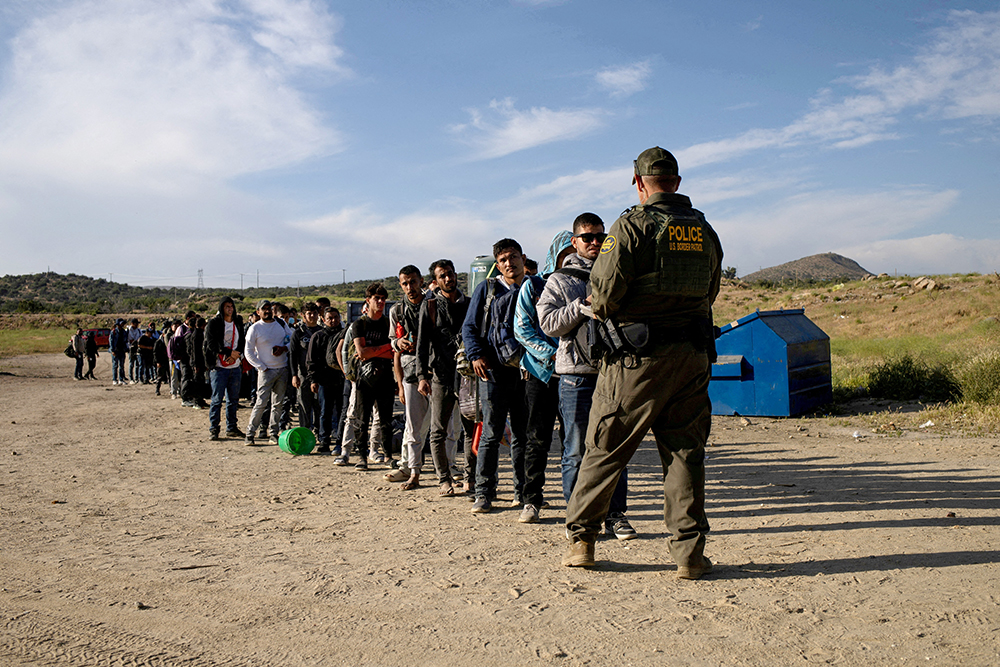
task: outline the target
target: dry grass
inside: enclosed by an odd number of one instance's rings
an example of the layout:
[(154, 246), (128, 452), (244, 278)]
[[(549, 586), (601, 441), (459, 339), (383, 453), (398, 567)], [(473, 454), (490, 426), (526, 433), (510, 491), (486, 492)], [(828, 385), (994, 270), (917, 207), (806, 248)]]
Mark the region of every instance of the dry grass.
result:
[[(717, 325), (732, 321), (756, 310), (802, 308), (807, 316), (830, 336), (835, 395), (846, 398), (867, 385), (874, 366), (888, 359), (898, 359), (908, 355), (928, 365), (949, 367), (966, 387), (975, 387), (971, 397), (988, 397), (993, 387), (1000, 387), (1000, 377), (988, 371), (999, 366), (991, 361), (1000, 357), (1000, 274), (933, 276), (940, 289), (932, 291), (915, 291), (909, 277), (850, 282), (842, 284), (776, 288), (760, 288), (728, 280), (714, 307)], [(972, 434), (1000, 431), (1000, 408), (988, 400), (968, 401), (926, 407), (916, 413), (888, 414), (888, 423), (893, 421), (902, 428), (915, 428), (931, 419), (940, 428), (955, 428)], [(886, 408), (880, 408), (870, 417), (875, 427), (887, 418)]]

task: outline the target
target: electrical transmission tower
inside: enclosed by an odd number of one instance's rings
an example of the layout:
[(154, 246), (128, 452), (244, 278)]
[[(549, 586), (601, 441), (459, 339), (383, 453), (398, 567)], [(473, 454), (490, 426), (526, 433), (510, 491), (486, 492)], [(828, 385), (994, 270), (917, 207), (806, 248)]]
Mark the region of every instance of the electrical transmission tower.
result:
[(198, 279), (197, 288), (200, 289), (204, 289), (203, 273), (203, 269), (199, 269), (198, 272)]

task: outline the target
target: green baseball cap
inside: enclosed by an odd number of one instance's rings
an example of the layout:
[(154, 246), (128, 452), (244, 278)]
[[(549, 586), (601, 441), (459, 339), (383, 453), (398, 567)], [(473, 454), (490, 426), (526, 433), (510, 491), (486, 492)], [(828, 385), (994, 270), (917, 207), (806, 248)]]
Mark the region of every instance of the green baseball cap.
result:
[[(678, 165), (674, 156), (668, 151), (659, 147), (653, 147), (642, 152), (634, 162), (634, 175), (645, 176), (655, 175), (678, 176)], [(633, 178), (633, 185), (635, 182), (635, 178)]]

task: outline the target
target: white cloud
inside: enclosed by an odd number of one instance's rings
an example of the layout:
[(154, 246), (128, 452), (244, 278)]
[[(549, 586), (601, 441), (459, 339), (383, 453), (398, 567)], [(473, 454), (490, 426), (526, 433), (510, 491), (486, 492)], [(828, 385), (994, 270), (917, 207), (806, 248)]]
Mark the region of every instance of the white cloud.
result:
[(869, 271), (893, 273), (897, 271), (911, 275), (963, 273), (969, 272), (988, 273), (1000, 270), (1000, 239), (971, 239), (947, 233), (905, 239), (890, 239), (844, 247), (836, 251), (857, 261)]
[(500, 157), (523, 150), (553, 142), (578, 138), (602, 126), (606, 113), (597, 109), (553, 110), (543, 107), (534, 107), (526, 111), (517, 110), (512, 99), (492, 100), (486, 114), (476, 109), (470, 109), (471, 123), (454, 126), (452, 130), (477, 149), (477, 157), (484, 159)]
[(305, 67), (341, 72), (339, 49), (332, 43), (337, 21), (318, 4), (300, 0), (250, 0), (234, 3), (212, 0), (164, 2), (145, 0), (94, 0), (68, 4), (35, 20), (11, 41), (12, 63), (0, 89), (0, 170), (15, 178), (41, 177), (81, 187), (118, 189), (129, 186), (161, 190), (277, 167), (338, 149), (338, 137), (292, 85), (289, 78)]
[[(902, 189), (867, 193), (826, 191), (804, 193), (771, 203), (765, 208), (743, 209), (738, 213), (707, 213), (710, 221), (720, 236), (726, 255), (726, 264), (738, 266), (741, 275), (813, 254), (851, 247), (861, 247), (899, 237), (929, 221), (941, 219), (958, 198), (959, 192), (952, 190), (937, 191), (919, 188)], [(900, 268), (906, 258), (899, 258)], [(842, 252), (858, 261), (858, 257)]]
[(612, 96), (617, 97), (628, 96), (641, 91), (646, 88), (646, 82), (652, 71), (649, 61), (645, 61), (626, 66), (605, 69), (598, 72), (595, 76), (597, 83), (603, 88), (610, 92)]
[(762, 26), (763, 22), (763, 14), (750, 21), (744, 24), (744, 29), (749, 32), (757, 31)]
[(840, 83), (852, 85), (858, 93), (837, 99), (830, 90), (821, 90), (812, 103), (813, 109), (785, 127), (768, 129), (753, 129), (735, 137), (695, 145), (678, 152), (678, 160), (687, 168), (728, 160), (759, 149), (815, 145), (847, 149), (896, 138), (898, 134), (888, 130), (907, 112), (945, 118), (1000, 117), (1000, 12), (983, 13), (953, 11), (946, 26), (934, 32), (932, 43), (917, 52), (911, 62), (888, 71), (875, 67), (863, 76), (843, 79)]

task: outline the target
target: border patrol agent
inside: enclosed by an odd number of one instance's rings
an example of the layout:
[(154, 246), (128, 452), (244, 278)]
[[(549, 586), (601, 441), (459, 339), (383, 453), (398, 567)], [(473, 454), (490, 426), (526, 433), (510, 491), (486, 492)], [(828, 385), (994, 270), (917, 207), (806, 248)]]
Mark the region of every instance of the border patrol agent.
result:
[(670, 152), (656, 146), (645, 151), (634, 162), (634, 184), (641, 204), (625, 211), (613, 225), (591, 272), (592, 308), (595, 319), (633, 327), (636, 322), (648, 336), (641, 344), (617, 354), (613, 352), (601, 361), (586, 437), (586, 450), (577, 481), (567, 507), (566, 526), (571, 545), (562, 562), (567, 567), (594, 567), (594, 546), (619, 476), (651, 428), (655, 437), (664, 473), (664, 520), (670, 533), (669, 552), (678, 566), (677, 577), (696, 580), (713, 568), (703, 552), (709, 525), (704, 511), (705, 447), (712, 422), (708, 387), (715, 346), (711, 310), (720, 288), (723, 251), (717, 236), (700, 211), (692, 208), (689, 197), (676, 193), (681, 180), (676, 160)]

